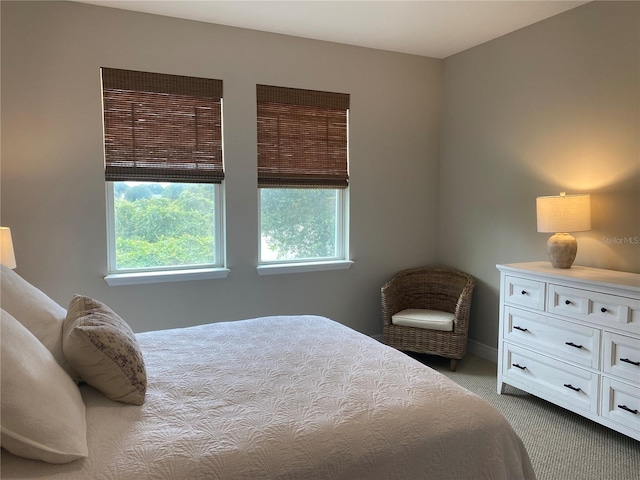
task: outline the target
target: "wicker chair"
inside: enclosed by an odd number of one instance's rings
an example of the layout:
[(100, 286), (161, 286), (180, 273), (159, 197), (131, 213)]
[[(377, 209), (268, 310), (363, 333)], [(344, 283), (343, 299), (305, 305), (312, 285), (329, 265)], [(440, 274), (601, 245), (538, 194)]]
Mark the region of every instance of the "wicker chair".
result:
[[(458, 361), (467, 352), (468, 326), (471, 302), (475, 282), (473, 277), (468, 274), (448, 267), (434, 266), (410, 269), (399, 272), (381, 288), (381, 294), (383, 325), (383, 343), (400, 350), (437, 355), (451, 359), (450, 370), (455, 371)], [(454, 314), (453, 331), (445, 331), (397, 325), (392, 324), (392, 315), (406, 309), (425, 309), (442, 311)]]

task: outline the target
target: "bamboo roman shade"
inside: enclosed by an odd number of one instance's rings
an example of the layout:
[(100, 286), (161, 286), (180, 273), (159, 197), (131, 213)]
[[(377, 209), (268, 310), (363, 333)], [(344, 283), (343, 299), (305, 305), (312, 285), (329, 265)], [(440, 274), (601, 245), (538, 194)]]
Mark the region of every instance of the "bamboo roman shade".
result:
[(224, 178), (222, 154), (222, 81), (211, 79), (106, 68), (102, 68), (105, 157), (105, 177), (107, 181), (145, 181), (199, 183), (220, 183)]
[(348, 184), (348, 155), (347, 146), (349, 95), (343, 94), (261, 85), (257, 86), (258, 187), (277, 188), (346, 188)]

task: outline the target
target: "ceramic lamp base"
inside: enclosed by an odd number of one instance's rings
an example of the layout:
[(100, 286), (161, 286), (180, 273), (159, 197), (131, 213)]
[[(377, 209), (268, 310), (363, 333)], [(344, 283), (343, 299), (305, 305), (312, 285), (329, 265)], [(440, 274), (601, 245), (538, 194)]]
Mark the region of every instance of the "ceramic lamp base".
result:
[(577, 241), (573, 236), (567, 233), (556, 233), (548, 239), (547, 246), (547, 254), (553, 268), (566, 269), (570, 268), (575, 259), (577, 251)]

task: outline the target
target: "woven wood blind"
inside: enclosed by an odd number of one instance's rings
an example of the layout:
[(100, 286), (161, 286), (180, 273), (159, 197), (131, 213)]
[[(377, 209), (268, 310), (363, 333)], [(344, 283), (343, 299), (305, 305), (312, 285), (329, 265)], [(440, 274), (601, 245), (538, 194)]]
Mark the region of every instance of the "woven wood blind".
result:
[(257, 85), (258, 187), (302, 188), (344, 188), (348, 187), (347, 113), (349, 106), (349, 94), (343, 94), (261, 85)]
[(222, 154), (222, 120), (221, 116), (222, 80), (102, 68), (105, 157), (105, 178), (109, 181), (144, 181), (202, 183), (220, 183), (224, 178)]

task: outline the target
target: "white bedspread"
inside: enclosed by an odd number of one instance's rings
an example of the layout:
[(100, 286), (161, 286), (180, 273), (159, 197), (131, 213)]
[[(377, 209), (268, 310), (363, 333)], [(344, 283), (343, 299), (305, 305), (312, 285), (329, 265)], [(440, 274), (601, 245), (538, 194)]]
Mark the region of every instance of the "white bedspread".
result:
[(526, 451), (504, 418), (488, 403), (415, 360), (335, 322), (321, 317), (306, 316), (298, 317), (272, 317), (137, 334), (144, 355), (149, 381), (145, 405), (138, 407), (112, 402), (86, 385), (81, 388), (87, 408), (89, 458), (58, 466), (21, 458), (2, 450), (2, 478), (6, 480), (30, 478), (119, 480), (160, 479), (367, 479), (496, 479), (535, 478)]

